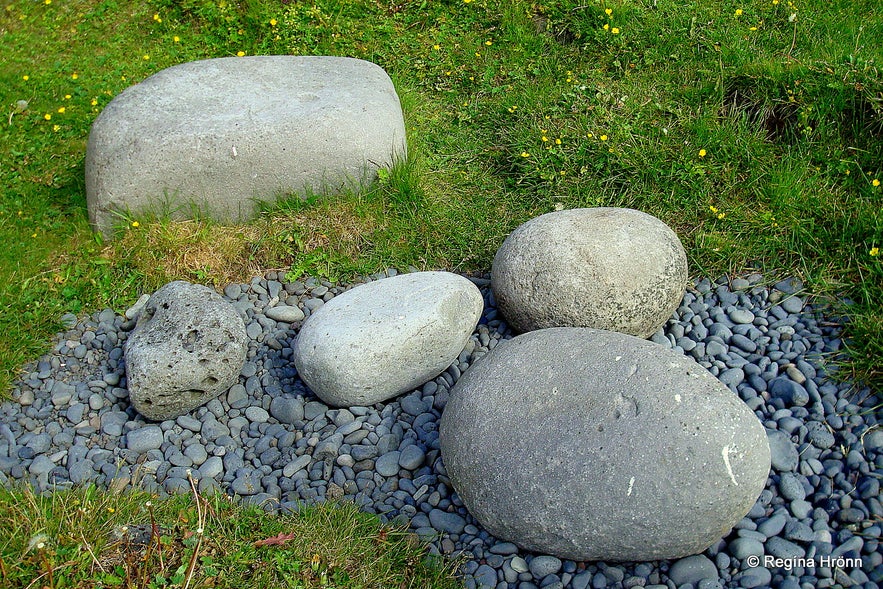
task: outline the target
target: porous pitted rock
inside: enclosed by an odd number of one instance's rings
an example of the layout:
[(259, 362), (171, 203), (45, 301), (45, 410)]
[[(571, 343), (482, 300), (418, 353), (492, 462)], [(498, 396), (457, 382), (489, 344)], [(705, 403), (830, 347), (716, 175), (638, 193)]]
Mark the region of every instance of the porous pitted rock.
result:
[(442, 459), (453, 486), (472, 515), (495, 536), (536, 552), (574, 560), (638, 561), (672, 559), (700, 552), (725, 535), (751, 508), (764, 487), (770, 468), (770, 452), (764, 427), (744, 403), (695, 361), (651, 342), (624, 334), (587, 328), (553, 328), (525, 333), (496, 347), (462, 376), (451, 392), (439, 426)]
[(386, 400), (419, 386), (441, 373), (458, 357), (476, 325), (483, 309), (483, 298), (477, 287), (465, 277), (445, 272), (417, 272), (393, 277), (361, 285), (335, 297), (307, 318), (298, 335), (294, 347), (294, 362), (300, 377), (324, 403), (335, 406), (368, 405)]
[(339, 191), (344, 185), (354, 188), (372, 182), (379, 167), (388, 167), (406, 154), (404, 121), (398, 96), (388, 75), (376, 64), (352, 58), (320, 56), (254, 56), (203, 60), (172, 66), (125, 90), (105, 107), (92, 126), (87, 148), (85, 170), (88, 211), (93, 227), (108, 236), (119, 213), (155, 212), (179, 218), (191, 215), (194, 210), (224, 223), (249, 219), (257, 211), (257, 200), (270, 201), (291, 193)]
[(499, 308), (510, 325), (519, 332), (558, 326), (587, 327), (616, 331), (647, 338), (664, 324), (682, 299), (688, 278), (686, 255), (677, 235), (664, 223), (652, 216), (636, 210), (620, 208), (590, 208), (557, 211), (534, 218), (515, 229), (496, 253), (492, 269), (492, 287)]
[(153, 294), (141, 312), (137, 324), (126, 340), (124, 351), (129, 397), (136, 410), (148, 419), (157, 420), (173, 419), (198, 407), (219, 395), (235, 383), (245, 362), (248, 341), (243, 320), (234, 307), (209, 287), (176, 281), (165, 285)]

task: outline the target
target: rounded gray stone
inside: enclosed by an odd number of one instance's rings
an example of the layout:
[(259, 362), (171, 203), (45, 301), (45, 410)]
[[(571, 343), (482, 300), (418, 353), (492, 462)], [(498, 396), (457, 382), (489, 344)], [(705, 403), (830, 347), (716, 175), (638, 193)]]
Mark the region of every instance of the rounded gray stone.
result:
[(492, 269), (492, 284), (498, 307), (510, 325), (519, 332), (558, 326), (592, 327), (622, 332), (646, 338), (658, 330), (672, 314), (683, 297), (687, 281), (687, 261), (683, 247), (675, 233), (658, 219), (636, 210), (619, 208), (592, 208), (558, 211), (534, 218), (515, 229), (496, 253)]
[(294, 362), (299, 375), (315, 394), (328, 404), (336, 406), (364, 406), (383, 401), (420, 386), (446, 369), (460, 354), (477, 323), (483, 308), (483, 298), (477, 287), (464, 277), (448, 272), (419, 272), (397, 276), (361, 285), (333, 298), (305, 321), (294, 344)]
[(535, 579), (542, 579), (548, 575), (558, 573), (561, 569), (562, 564), (561, 560), (553, 556), (545, 555), (538, 555), (533, 558), (529, 565), (530, 572)]
[(398, 472), (399, 468), (400, 451), (392, 451), (383, 455), (376, 460), (375, 468), (379, 474), (385, 477), (395, 476)]
[(401, 451), (398, 462), (399, 466), (406, 470), (415, 470), (421, 466), (425, 459), (425, 454), (422, 449), (415, 445), (409, 445)]
[(319, 56), (248, 56), (195, 61), (166, 68), (121, 93), (107, 105), (92, 126), (86, 151), (85, 174), (88, 211), (91, 225), (109, 237), (118, 211), (161, 213), (170, 209), (175, 217), (186, 216), (194, 204), (201, 214), (225, 223), (250, 219), (257, 213), (257, 200), (272, 201), (284, 194), (337, 191), (345, 185), (356, 188), (373, 182), (379, 167), (388, 167), (406, 154), (404, 119), (398, 97), (389, 76), (376, 64), (352, 58)]
[(471, 367), (455, 385), (441, 419), (440, 442), (445, 468), (458, 495), (474, 517), (493, 535), (534, 551), (574, 560), (653, 560), (699, 553), (721, 537), (750, 510), (765, 485), (770, 465), (765, 431), (755, 416), (739, 398), (693, 360), (636, 337), (594, 329), (554, 328), (527, 333), (501, 344)]
[(291, 424), (304, 419), (304, 405), (302, 399), (291, 397), (276, 397), (271, 401), (269, 409), (270, 415), (281, 423), (286, 424)]
[(703, 555), (694, 555), (679, 560), (671, 565), (668, 574), (669, 578), (678, 586), (688, 583), (695, 585), (704, 579), (718, 579), (718, 570), (716, 566), (710, 559)]
[(164, 437), (162, 429), (158, 426), (154, 425), (147, 425), (140, 428), (128, 432), (126, 436), (128, 449), (134, 452), (143, 453), (160, 448), (163, 442)]
[(235, 308), (215, 291), (204, 286), (177, 281), (165, 285), (153, 294), (140, 314), (136, 327), (129, 335), (124, 348), (129, 397), (136, 410), (146, 418), (159, 421), (178, 417), (220, 395), (236, 381), (245, 361), (248, 342), (243, 321)]
[(305, 316), (304, 312), (299, 308), (295, 306), (276, 306), (265, 310), (264, 314), (269, 318), (278, 321), (290, 323), (298, 322), (303, 320)]

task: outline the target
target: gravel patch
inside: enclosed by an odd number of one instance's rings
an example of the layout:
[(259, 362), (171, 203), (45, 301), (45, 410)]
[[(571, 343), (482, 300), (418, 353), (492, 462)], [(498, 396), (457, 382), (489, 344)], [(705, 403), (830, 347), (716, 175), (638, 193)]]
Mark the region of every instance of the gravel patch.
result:
[[(0, 485), (20, 480), (44, 491), (92, 483), (102, 486), (138, 485), (160, 495), (189, 491), (188, 473), (197, 480), (200, 492), (225, 492), (272, 510), (296, 510), (302, 501), (349, 500), (386, 521), (407, 523), (415, 533), (431, 542), (430, 552), (466, 558), (460, 570), (467, 586), (503, 589), (615, 587), (796, 587), (876, 586), (883, 581), (883, 555), (879, 544), (883, 519), (880, 491), (883, 437), (872, 391), (832, 379), (833, 361), (842, 348), (839, 319), (828, 317), (796, 278), (769, 285), (759, 276), (695, 281), (671, 319), (650, 340), (693, 357), (741, 397), (768, 429), (773, 467), (767, 485), (751, 512), (723, 539), (695, 558), (645, 563), (582, 563), (529, 553), (490, 535), (468, 514), (451, 486), (439, 455), (438, 420), (454, 383), (470, 365), (512, 334), (497, 313), (487, 277), (472, 278), (484, 294), (486, 311), (459, 358), (440, 376), (396, 400), (368, 407), (328, 408), (302, 385), (291, 361), (293, 340), (304, 318), (349, 287), (313, 279), (291, 282), (272, 272), (248, 283), (228, 285), (223, 292), (244, 318), (249, 338), (247, 360), (237, 383), (229, 391), (187, 415), (158, 423), (146, 421), (129, 406), (122, 346), (134, 324), (134, 311), (120, 316), (108, 309), (87, 317), (64, 316), (68, 331), (59, 335), (51, 352), (25, 368), (9, 400), (0, 405)], [(767, 566), (753, 566), (756, 558), (800, 559)]]

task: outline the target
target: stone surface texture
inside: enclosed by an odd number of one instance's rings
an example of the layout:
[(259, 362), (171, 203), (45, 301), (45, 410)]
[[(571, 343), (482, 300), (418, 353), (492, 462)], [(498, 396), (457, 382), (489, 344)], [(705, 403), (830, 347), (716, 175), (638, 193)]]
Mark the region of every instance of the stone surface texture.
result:
[(498, 306), (513, 329), (519, 332), (558, 326), (589, 327), (616, 331), (647, 338), (669, 319), (683, 296), (688, 278), (686, 255), (677, 235), (663, 222), (643, 212), (621, 208), (588, 208), (558, 211), (534, 218), (515, 229), (500, 247), (493, 262), (492, 285)]
[(553, 328), (526, 333), (498, 346), (466, 372), (453, 389), (439, 426), (442, 456), (453, 485), (471, 514), (493, 535), (533, 551), (576, 560), (641, 561), (679, 557), (699, 553), (721, 538), (751, 509), (763, 488), (770, 470), (770, 454), (765, 429), (744, 403), (695, 361), (646, 340), (614, 332), (582, 328)]
[(476, 325), (483, 309), (483, 298), (477, 287), (464, 277), (448, 272), (418, 272), (367, 283), (339, 295), (315, 311), (303, 324), (294, 347), (294, 362), (300, 377), (325, 403), (335, 406), (368, 405), (389, 399), (421, 385), (441, 373), (458, 357)]
[(125, 343), (124, 353), (130, 402), (147, 419), (160, 420), (171, 419), (189, 412), (221, 394), (235, 383), (245, 362), (248, 341), (243, 320), (234, 307), (211, 288), (176, 280), (164, 286), (153, 294), (141, 312), (137, 324)]
[(246, 220), (255, 214), (257, 201), (273, 201), (281, 195), (310, 191), (328, 192), (372, 182), (379, 167), (387, 167), (406, 154), (405, 128), (400, 103), (392, 83), (382, 68), (370, 62), (351, 58), (319, 56), (255, 56), (202, 60), (169, 67), (124, 91), (107, 105), (93, 125), (88, 142), (85, 167), (88, 213), (94, 228), (109, 236), (120, 212), (169, 214), (177, 218), (190, 216), (195, 209), (225, 223)]

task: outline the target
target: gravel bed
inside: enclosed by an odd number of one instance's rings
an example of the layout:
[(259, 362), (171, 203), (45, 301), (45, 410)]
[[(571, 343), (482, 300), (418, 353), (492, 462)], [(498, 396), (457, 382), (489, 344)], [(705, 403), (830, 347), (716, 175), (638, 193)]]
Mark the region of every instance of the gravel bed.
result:
[[(27, 367), (10, 400), (0, 405), (0, 483), (28, 482), (43, 491), (91, 483), (103, 486), (139, 485), (160, 494), (188, 491), (187, 472), (191, 470), (201, 492), (221, 491), (270, 509), (295, 510), (304, 502), (347, 499), (387, 521), (405, 522), (439, 554), (466, 556), (461, 570), (467, 586), (503, 589), (634, 587), (709, 589), (715, 587), (877, 587), (883, 580), (881, 477), (883, 431), (873, 392), (829, 378), (841, 346), (839, 322), (816, 310), (796, 279), (767, 285), (759, 274), (737, 279), (696, 280), (672, 318), (651, 340), (692, 356), (738, 394), (769, 430), (773, 467), (765, 489), (752, 510), (726, 537), (698, 557), (645, 563), (581, 563), (528, 553), (489, 535), (466, 511), (452, 487), (439, 457), (438, 420), (453, 385), (467, 367), (512, 334), (497, 314), (487, 278), (472, 278), (485, 295), (486, 309), (469, 343), (450, 368), (420, 389), (385, 404), (331, 410), (303, 387), (290, 360), (300, 313), (269, 312), (276, 305), (298, 306), (306, 316), (347, 287), (312, 279), (288, 284), (271, 272), (265, 277), (226, 287), (223, 294), (245, 315), (250, 351), (239, 381), (228, 393), (185, 416), (159, 423), (147, 422), (128, 405), (122, 346), (135, 321), (107, 309), (83, 319), (65, 315), (70, 330), (59, 336), (52, 352)], [(751, 557), (764, 554), (758, 567)]]

